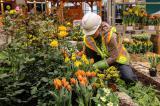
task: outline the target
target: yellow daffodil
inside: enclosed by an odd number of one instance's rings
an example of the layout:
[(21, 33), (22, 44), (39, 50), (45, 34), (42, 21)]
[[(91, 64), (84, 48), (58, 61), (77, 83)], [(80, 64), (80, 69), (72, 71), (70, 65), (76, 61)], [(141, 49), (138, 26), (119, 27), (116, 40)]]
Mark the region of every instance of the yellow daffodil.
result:
[(71, 26), (71, 23), (69, 22), (67, 22), (67, 26)]
[(50, 44), (51, 47), (58, 47), (58, 41), (57, 40), (53, 40)]
[(65, 63), (68, 63), (70, 60), (70, 58), (68, 57), (65, 58)]
[(88, 58), (85, 57), (87, 56), (83, 54), (81, 60), (84, 61)]
[(58, 33), (58, 37), (62, 38), (67, 36), (68, 34), (69, 33), (65, 31), (61, 31)]
[(14, 15), (12, 14), (16, 14), (16, 10), (11, 10), (10, 9), (9, 14)]
[(89, 60), (87, 59), (83, 62), (88, 65), (89, 64)]
[(128, 9), (128, 12), (131, 13), (133, 12), (132, 9)]
[(74, 64), (74, 66), (78, 67), (83, 64), (79, 61), (75, 61)]
[(71, 60), (75, 61), (76, 59), (76, 55), (77, 54), (73, 53), (71, 59)]
[(58, 30), (61, 31), (66, 31), (68, 29), (64, 26), (62, 25), (58, 27)]

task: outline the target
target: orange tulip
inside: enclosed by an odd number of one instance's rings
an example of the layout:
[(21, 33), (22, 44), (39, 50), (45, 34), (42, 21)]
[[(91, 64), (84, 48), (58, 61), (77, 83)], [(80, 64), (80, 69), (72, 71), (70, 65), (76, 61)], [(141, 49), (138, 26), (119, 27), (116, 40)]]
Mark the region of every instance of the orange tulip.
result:
[(55, 88), (59, 90), (62, 86), (62, 84), (61, 80), (57, 79), (54, 79), (53, 83), (55, 87)]
[(71, 78), (70, 81), (71, 84), (76, 84), (78, 82), (73, 78)]
[(77, 52), (77, 55), (81, 57), (83, 55), (83, 51), (79, 52)]
[(91, 72), (91, 76), (94, 77), (96, 77), (96, 72)]
[(79, 82), (80, 81), (84, 80), (83, 79), (83, 78), (80, 74), (78, 77)]
[(88, 84), (83, 80), (81, 82), (80, 80), (80, 84), (83, 86), (86, 86)]
[(86, 77), (85, 78), (84, 76), (82, 80), (86, 83), (88, 83), (88, 81)]
[(79, 70), (74, 74), (77, 76), (85, 76), (85, 72), (83, 70)]
[(69, 82), (66, 81), (66, 78), (62, 78), (62, 84), (64, 87), (68, 87), (66, 86), (69, 85)]
[(72, 90), (71, 85), (67, 85), (66, 88), (69, 92), (70, 91)]
[(92, 75), (92, 73), (90, 72), (86, 72), (86, 76), (89, 77), (93, 76)]

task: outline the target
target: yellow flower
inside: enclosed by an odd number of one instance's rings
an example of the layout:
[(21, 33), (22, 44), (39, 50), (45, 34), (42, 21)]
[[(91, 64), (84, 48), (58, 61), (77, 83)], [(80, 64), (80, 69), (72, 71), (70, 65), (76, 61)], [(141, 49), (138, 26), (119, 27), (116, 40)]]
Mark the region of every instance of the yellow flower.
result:
[(57, 40), (53, 40), (50, 44), (51, 47), (58, 47), (58, 41)]
[(83, 62), (88, 65), (89, 64), (89, 60), (87, 59)]
[(79, 61), (75, 61), (74, 64), (74, 66), (78, 67), (83, 64)]
[(65, 63), (68, 63), (70, 61), (69, 57), (66, 57), (65, 59)]
[(65, 31), (61, 31), (58, 33), (58, 37), (62, 38), (67, 36), (68, 34), (69, 33)]
[(105, 78), (105, 74), (98, 74), (97, 76), (102, 79)]
[(72, 54), (71, 60), (75, 61), (76, 59), (76, 55), (77, 54), (73, 53)]
[(83, 54), (81, 60), (84, 61), (88, 58), (85, 57), (87, 56)]
[(130, 14), (129, 13), (125, 11), (123, 11), (123, 15), (125, 16)]
[(132, 9), (128, 9), (128, 12), (131, 13), (134, 11)]
[(58, 30), (61, 31), (66, 31), (68, 29), (64, 26), (62, 25), (58, 27)]
[(67, 25), (70, 26), (72, 24), (69, 22), (67, 22)]
[(13, 14), (11, 15), (16, 14), (16, 10), (10, 10), (9, 14)]

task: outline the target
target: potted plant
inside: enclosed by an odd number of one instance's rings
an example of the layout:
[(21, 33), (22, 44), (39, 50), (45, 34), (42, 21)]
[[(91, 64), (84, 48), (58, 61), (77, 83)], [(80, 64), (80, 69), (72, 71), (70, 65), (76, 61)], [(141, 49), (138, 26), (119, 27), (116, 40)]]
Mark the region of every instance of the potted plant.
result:
[(156, 67), (159, 63), (158, 58), (155, 54), (153, 56), (149, 56), (148, 59), (151, 65), (151, 66), (149, 70), (150, 77), (151, 76), (153, 77), (157, 76), (157, 71)]

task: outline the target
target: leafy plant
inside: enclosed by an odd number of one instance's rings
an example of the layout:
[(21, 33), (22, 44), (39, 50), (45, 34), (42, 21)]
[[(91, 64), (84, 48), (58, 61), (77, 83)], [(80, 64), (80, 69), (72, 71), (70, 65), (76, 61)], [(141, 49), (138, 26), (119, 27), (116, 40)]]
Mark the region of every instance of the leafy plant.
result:
[(137, 83), (133, 86), (129, 86), (125, 88), (121, 86), (121, 87), (119, 88), (121, 92), (122, 91), (126, 92), (129, 96), (131, 96), (133, 100), (141, 106), (158, 106), (160, 105), (160, 101), (159, 96), (157, 93), (158, 91), (153, 88), (153, 86), (145, 86), (138, 82), (139, 83)]
[(97, 90), (97, 94), (96, 97), (94, 97), (92, 98), (96, 104), (96, 105), (101, 106), (107, 106), (105, 105), (110, 106), (118, 106), (119, 104), (119, 99), (115, 93), (114, 95), (113, 91), (112, 93), (110, 89), (106, 88), (100, 88)]
[(152, 68), (156, 68), (157, 65), (160, 64), (160, 56), (155, 54), (151, 55), (147, 55), (147, 58), (149, 62), (150, 63)]

